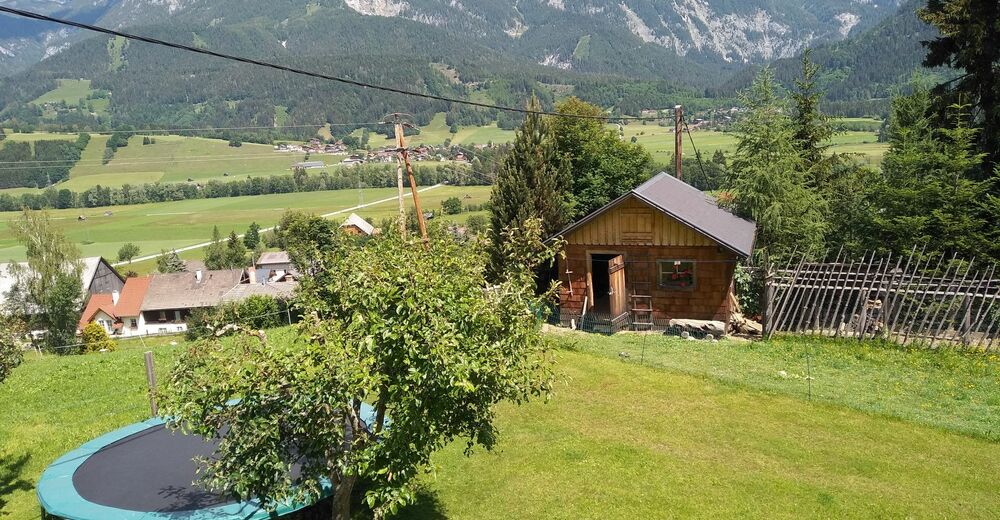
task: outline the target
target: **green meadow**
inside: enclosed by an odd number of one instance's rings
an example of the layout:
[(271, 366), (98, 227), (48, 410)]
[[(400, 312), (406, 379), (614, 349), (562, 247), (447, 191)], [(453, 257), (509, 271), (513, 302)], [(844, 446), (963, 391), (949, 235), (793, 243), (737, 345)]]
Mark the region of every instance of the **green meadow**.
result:
[[(58, 228), (83, 251), (84, 256), (102, 256), (115, 260), (119, 247), (128, 241), (139, 245), (143, 256), (158, 253), (163, 249), (180, 248), (209, 241), (214, 225), (224, 234), (234, 231), (242, 234), (251, 222), (256, 222), (262, 227), (274, 226), (284, 211), (293, 209), (322, 215), (396, 196), (396, 190), (391, 188), (362, 189), (210, 199), (199, 199), (129, 206), (60, 210), (52, 210), (48, 212)], [(421, 199), (424, 209), (440, 209), (441, 200), (455, 195), (469, 203), (483, 203), (489, 198), (489, 187), (455, 187), (445, 186), (428, 191)], [(16, 241), (9, 230), (9, 222), (19, 216), (16, 212), (0, 213), (0, 262), (24, 259), (24, 249)], [(398, 203), (394, 200), (357, 212), (377, 219), (398, 213)]]
[[(817, 365), (838, 368), (821, 376), (860, 390), (873, 378), (890, 382), (896, 370), (919, 371), (924, 379), (958, 387), (974, 386), (966, 400), (975, 401), (997, 395), (998, 360), (976, 355), (888, 350), (873, 343), (851, 348), (831, 341), (800, 345), (794, 337), (756, 343), (685, 341), (659, 336), (646, 337), (646, 355), (641, 364), (636, 348), (643, 337), (630, 334), (608, 337), (562, 331), (548, 334), (554, 345), (558, 382), (551, 400), (498, 407), (499, 443), (491, 453), (478, 449), (466, 457), (461, 439), (434, 456), (435, 471), (421, 477), (417, 502), (394, 517), (413, 520), (715, 518), (994, 518), (1000, 506), (994, 475), (1000, 466), (1000, 445), (964, 421), (970, 406), (952, 392), (921, 392), (915, 387), (872, 395), (890, 409), (913, 409), (913, 414), (886, 413), (837, 398), (808, 400), (798, 379), (794, 390), (763, 383), (752, 366), (799, 373), (788, 365), (788, 352), (812, 348)], [(39, 512), (34, 486), (44, 468), (60, 455), (103, 433), (149, 417), (142, 352), (153, 351), (160, 382), (185, 342), (160, 339), (122, 343), (116, 353), (40, 358), (32, 353), (0, 388), (0, 480), (0, 513), (13, 520), (36, 520)], [(273, 341), (289, 341), (290, 329), (270, 331)], [(995, 407), (978, 413), (997, 415)], [(619, 350), (636, 354), (623, 359)]]
[(41, 106), (52, 103), (64, 103), (71, 106), (75, 106), (82, 100), (93, 103), (94, 113), (98, 115), (107, 115), (107, 109), (110, 101), (106, 98), (89, 100), (85, 99), (94, 92), (91, 88), (91, 80), (83, 79), (58, 79), (56, 88), (35, 99), (30, 103)]
[[(636, 142), (648, 150), (657, 162), (667, 163), (672, 160), (675, 145), (673, 128), (651, 124), (632, 124), (624, 126), (624, 136), (628, 141), (635, 137)], [(858, 160), (870, 164), (879, 164), (889, 145), (878, 142), (877, 133), (869, 131), (849, 131), (836, 134), (831, 141), (831, 152), (858, 154)], [(727, 154), (734, 152), (736, 145), (736, 137), (730, 133), (692, 129), (689, 136), (686, 131), (683, 136), (683, 147), (685, 156), (694, 157), (695, 149), (702, 154), (703, 160), (710, 160), (715, 152), (720, 150)]]

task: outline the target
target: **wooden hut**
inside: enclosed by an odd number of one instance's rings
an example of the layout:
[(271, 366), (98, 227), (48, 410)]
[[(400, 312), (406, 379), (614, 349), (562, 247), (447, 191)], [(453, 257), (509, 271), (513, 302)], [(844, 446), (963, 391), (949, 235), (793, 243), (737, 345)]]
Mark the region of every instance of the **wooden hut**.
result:
[(590, 314), (592, 318), (607, 320), (610, 330), (615, 331), (627, 328), (643, 329), (672, 319), (717, 320), (728, 323), (732, 311), (731, 294), (736, 263), (752, 254), (756, 225), (719, 208), (714, 198), (665, 173), (660, 173), (642, 185), (578, 221), (559, 234), (566, 240), (565, 258), (560, 260), (558, 268), (562, 283), (560, 293), (560, 318), (565, 326)]

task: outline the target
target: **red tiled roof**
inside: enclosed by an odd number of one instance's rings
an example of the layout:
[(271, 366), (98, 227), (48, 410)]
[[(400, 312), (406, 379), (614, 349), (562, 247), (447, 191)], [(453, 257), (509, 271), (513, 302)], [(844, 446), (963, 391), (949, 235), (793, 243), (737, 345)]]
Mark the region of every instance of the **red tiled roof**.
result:
[[(93, 318), (99, 310), (118, 321), (122, 317), (130, 317), (139, 316), (141, 307), (149, 286), (151, 277), (144, 277), (127, 279), (119, 297), (117, 305), (114, 305), (113, 294), (94, 294), (90, 299), (81, 316), (78, 329), (82, 330)], [(118, 322), (114, 325), (118, 329)]]
[(128, 278), (122, 291), (118, 303), (113, 310), (117, 316), (131, 317), (140, 315), (140, 310), (150, 284), (151, 277), (146, 277)]
[(81, 316), (78, 326), (82, 331), (98, 311), (102, 311), (112, 317), (115, 317), (114, 311), (113, 298), (111, 294), (95, 294), (91, 296)]

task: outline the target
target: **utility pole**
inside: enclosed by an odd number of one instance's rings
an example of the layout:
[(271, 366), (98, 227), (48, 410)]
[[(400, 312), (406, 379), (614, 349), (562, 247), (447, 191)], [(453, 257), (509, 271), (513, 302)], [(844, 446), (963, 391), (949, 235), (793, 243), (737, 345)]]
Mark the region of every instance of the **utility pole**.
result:
[(675, 170), (677, 179), (682, 179), (682, 142), (683, 109), (682, 105), (675, 105)]
[[(395, 118), (394, 127), (397, 144), (397, 151), (406, 170), (411, 189), (412, 196), (422, 239), (426, 245), (429, 243), (429, 239), (424, 218), (420, 204), (416, 182), (406, 146), (404, 131), (404, 123), (399, 120), (399, 114), (393, 114)], [(401, 172), (398, 171), (398, 184), (400, 188), (400, 207), (402, 212), (403, 205)], [(405, 213), (401, 213), (402, 224), (405, 228)]]
[[(398, 221), (401, 235), (405, 241), (407, 233), (404, 194), (403, 173), (403, 161), (402, 152), (397, 152), (397, 178), (398, 196), (399, 214)], [(398, 115), (396, 115), (396, 121), (394, 124), (397, 149), (401, 149), (405, 147), (403, 139), (404, 132), (402, 124), (399, 121)]]

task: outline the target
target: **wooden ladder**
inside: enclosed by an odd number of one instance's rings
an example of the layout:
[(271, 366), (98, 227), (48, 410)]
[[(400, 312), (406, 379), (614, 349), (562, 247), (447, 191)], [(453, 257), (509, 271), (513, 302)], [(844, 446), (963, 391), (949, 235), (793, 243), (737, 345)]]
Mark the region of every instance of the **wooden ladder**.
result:
[(631, 312), (633, 316), (632, 325), (634, 330), (652, 330), (654, 325), (653, 320), (652, 295), (631, 294)]

